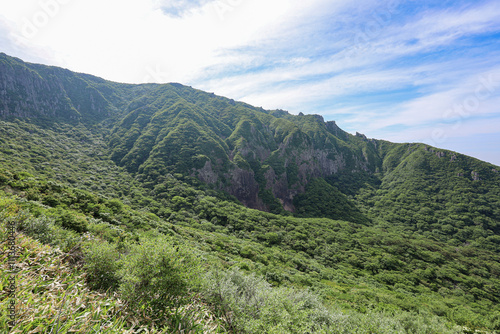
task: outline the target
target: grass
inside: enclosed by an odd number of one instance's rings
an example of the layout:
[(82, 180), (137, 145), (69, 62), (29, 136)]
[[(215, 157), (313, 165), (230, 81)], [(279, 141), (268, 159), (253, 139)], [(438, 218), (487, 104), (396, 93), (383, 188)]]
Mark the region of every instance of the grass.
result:
[[(20, 233), (15, 236), (17, 259), (16, 264), (19, 271), (15, 274), (8, 271), (9, 246), (6, 240), (7, 234), (5, 218), (0, 224), (1, 251), (0, 260), (1, 270), (0, 283), (1, 287), (0, 298), (1, 311), (0, 318), (0, 333), (140, 333), (215, 333), (221, 331), (214, 317), (209, 311), (208, 307), (198, 300), (194, 300), (189, 304), (171, 312), (161, 326), (155, 326), (145, 312), (138, 310), (133, 311), (127, 308), (127, 304), (115, 294), (102, 293), (90, 290), (85, 283), (85, 273), (78, 267), (69, 263), (75, 254), (65, 253), (57, 248), (53, 248)], [(16, 323), (14, 327), (8, 328), (7, 306), (9, 302), (8, 282), (10, 275), (15, 275), (16, 289)]]
[[(160, 313), (155, 311), (150, 303), (127, 304), (125, 297), (116, 292), (92, 290), (88, 284), (92, 271), (87, 270), (93, 259), (86, 259), (85, 245), (106, 243), (90, 233), (79, 235), (71, 248), (45, 245), (34, 237), (46, 240), (59, 240), (57, 231), (61, 228), (47, 222), (43, 215), (35, 218), (27, 211), (23, 211), (14, 198), (0, 198), (0, 263), (1, 269), (0, 286), (0, 333), (9, 333), (7, 307), (9, 301), (7, 287), (10, 274), (8, 267), (9, 249), (7, 223), (20, 222), (19, 226), (24, 226), (23, 233), (17, 233), (15, 240), (18, 271), (16, 275), (16, 326), (10, 329), (10, 333), (210, 333), (382, 333), (407, 333), (422, 334), (445, 333), (472, 333), (476, 332), (455, 326), (432, 314), (405, 312), (391, 312), (376, 310), (345, 310), (335, 301), (324, 303), (316, 292), (292, 287), (273, 287), (257, 274), (249, 275), (238, 269), (213, 268), (205, 275), (200, 273), (202, 288), (189, 294), (188, 302), (177, 307), (167, 307)], [(158, 236), (156, 241), (152, 239), (153, 232), (142, 235), (140, 250), (158, 249), (149, 247), (156, 244), (163, 245), (168, 238)], [(149, 296), (156, 296), (155, 283)], [(105, 259), (103, 266), (98, 268), (111, 268)], [(132, 253), (133, 247), (124, 255), (125, 259)], [(152, 268), (140, 268), (145, 272), (150, 272)], [(341, 289), (339, 282), (330, 283)], [(152, 260), (156, 255), (146, 252)], [(182, 266), (177, 271), (190, 270)], [(170, 254), (167, 246), (166, 257)], [(133, 263), (128, 261), (127, 268)]]

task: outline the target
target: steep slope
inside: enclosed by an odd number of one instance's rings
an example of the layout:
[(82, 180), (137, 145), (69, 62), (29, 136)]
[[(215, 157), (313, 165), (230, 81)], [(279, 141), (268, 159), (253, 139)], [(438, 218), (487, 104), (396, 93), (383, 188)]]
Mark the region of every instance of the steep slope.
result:
[(48, 122), (61, 121), (75, 123), (81, 122), (87, 124), (99, 122), (111, 118), (121, 111), (128, 101), (149, 91), (155, 85), (129, 85), (113, 83), (94, 76), (72, 72), (65, 69), (42, 65), (26, 63), (19, 59), (0, 53), (0, 115), (4, 118), (11, 118), (16, 117), (41, 122)]
[[(418, 328), (437, 315), (457, 324), (480, 328), (500, 329), (499, 289), (500, 265), (499, 250), (493, 251), (469, 244), (454, 245), (436, 241), (421, 235), (385, 226), (367, 226), (322, 218), (307, 219), (281, 216), (249, 209), (236, 204), (218, 200), (175, 180), (169, 179), (168, 187), (156, 190), (166, 219), (159, 218), (140, 205), (141, 211), (136, 211), (116, 200), (34, 177), (24, 172), (13, 173), (0, 169), (0, 191), (0, 209), (11, 206), (25, 215), (28, 210), (36, 219), (20, 224), (23, 230), (31, 233), (45, 242), (61, 246), (66, 252), (81, 241), (81, 232), (90, 232), (121, 247), (133, 242), (142, 231), (151, 230), (143, 236), (150, 239), (154, 228), (165, 235), (175, 235), (180, 244), (208, 252), (221, 261), (225, 268), (238, 267), (265, 277), (268, 283), (278, 286), (309, 286), (322, 294), (324, 298), (347, 312), (358, 311), (371, 323), (376, 323), (381, 316), (388, 319), (395, 318), (390, 311), (400, 315), (407, 312), (405, 324), (411, 319), (411, 328)], [(276, 306), (281, 313), (290, 310), (280, 304)], [(113, 262), (100, 264), (104, 268), (114, 268)], [(100, 184), (100, 180), (89, 179), (92, 186)], [(144, 195), (143, 199), (153, 204), (155, 200)], [(426, 332), (446, 332), (434, 329)], [(130, 184), (122, 184), (124, 191)], [(353, 325), (360, 325), (354, 318)]]
[[(381, 179), (381, 185), (377, 188), (363, 188), (357, 197), (358, 203), (362, 203), (368, 215), (386, 220), (393, 226), (397, 225), (440, 241), (447, 241), (456, 245), (474, 241), (479, 245), (493, 249), (499, 249), (500, 241), (498, 237), (500, 233), (500, 175), (498, 167), (454, 152), (432, 148), (422, 144), (407, 145), (406, 153), (396, 152), (388, 155), (384, 161), (387, 171)], [(399, 157), (395, 160), (394, 153)]]
[[(288, 211), (295, 211), (293, 200), (296, 194), (306, 192), (306, 186), (313, 178), (326, 177), (340, 172), (363, 171), (375, 171), (380, 162), (373, 141), (363, 141), (342, 131), (332, 122), (325, 123), (320, 115), (292, 116), (285, 112), (267, 111), (178, 85), (169, 84), (161, 87), (143, 99), (134, 101), (127, 109), (127, 115), (113, 130), (110, 140), (113, 160), (131, 172), (137, 172), (153, 182), (166, 173), (180, 173), (195, 176), (200, 180), (235, 196), (247, 206), (262, 209), (276, 208), (279, 212), (281, 205)], [(275, 198), (281, 203), (276, 205)]]
[[(415, 323), (424, 323), (422, 313), (430, 313), (469, 328), (500, 329), (500, 230), (500, 190), (499, 167), (457, 153), (417, 144), (397, 144), (345, 133), (333, 121), (326, 122), (318, 115), (291, 115), (281, 110), (267, 111), (177, 84), (155, 85), (122, 85), (60, 69), (30, 64), (6, 57), (16, 71), (22, 71), (21, 79), (7, 69), (1, 87), (9, 87), (8, 109), (3, 107), (0, 123), (0, 195), (36, 216), (48, 215), (64, 234), (89, 230), (121, 244), (128, 234), (133, 241), (139, 231), (156, 229), (161, 233), (178, 237), (181, 242), (210, 253), (227, 269), (237, 267), (264, 277), (268, 283), (278, 286), (308, 286), (344, 310), (357, 310), (372, 320), (383, 312), (389, 318), (404, 311), (415, 313)], [(45, 101), (46, 96), (63, 97), (80, 115), (75, 120), (66, 116), (64, 109), (27, 108), (23, 115), (23, 101)], [(77, 94), (91, 85), (107, 102), (94, 109), (83, 93), (80, 103)], [(246, 208), (232, 201), (221, 200), (218, 189), (226, 190), (249, 206), (282, 213), (278, 215)], [(51, 86), (47, 94), (36, 84), (28, 96), (29, 81)], [(406, 320), (401, 320), (409, 333), (411, 328)], [(282, 207), (295, 211), (293, 218)]]
[[(423, 191), (412, 180), (432, 178), (436, 184), (448, 184), (451, 176), (463, 174), (470, 179), (480, 179), (480, 189), (498, 188), (498, 179), (489, 176), (496, 167), (462, 155), (451, 162), (453, 152), (435, 161), (442, 161), (431, 169), (415, 165), (418, 155), (422, 150), (418, 144), (397, 144), (367, 138), (361, 134), (351, 135), (341, 130), (334, 121), (324, 121), (320, 115), (291, 115), (282, 110), (265, 110), (178, 84), (154, 85), (130, 85), (114, 83), (88, 75), (75, 73), (55, 67), (25, 63), (18, 59), (0, 54), (0, 92), (2, 96), (0, 112), (4, 119), (19, 118), (43, 125), (61, 123), (79, 124), (101, 140), (101, 154), (110, 156), (112, 161), (152, 188), (162, 184), (167, 176), (174, 174), (200, 181), (215, 190), (222, 190), (234, 196), (246, 206), (277, 213), (293, 212), (302, 216), (324, 216), (364, 223), (381, 214), (386, 215), (392, 210), (371, 209), (372, 198), (368, 202), (359, 200), (375, 192), (382, 197), (385, 189), (412, 191), (416, 194)], [(494, 222), (499, 220), (491, 200), (486, 198), (484, 207)], [(316, 185), (323, 184), (323, 180), (329, 183), (332, 196), (320, 196)], [(461, 196), (475, 196), (476, 191), (466, 186)], [(452, 194), (454, 190), (449, 188), (446, 194)], [(467, 166), (478, 166), (473, 171)], [(360, 202), (365, 209), (360, 213)], [(310, 205), (311, 198), (317, 203)], [(358, 194), (358, 203), (353, 201)]]
[(295, 211), (293, 200), (295, 195), (306, 191), (306, 185), (314, 178), (328, 176), (342, 171), (374, 169), (373, 148), (347, 134), (330, 122), (325, 123), (320, 116), (293, 116), (283, 111), (267, 111), (177, 84), (155, 85), (124, 85), (54, 67), (25, 63), (18, 59), (0, 54), (0, 92), (2, 96), (0, 112), (4, 119), (20, 118), (47, 125), (57, 122), (81, 123), (86, 126), (98, 124), (105, 127), (101, 135), (107, 134), (105, 128), (113, 128), (112, 133), (106, 140), (110, 146), (112, 161), (151, 182), (158, 182), (158, 176), (175, 173), (192, 176), (234, 196), (249, 207), (278, 212), (284, 210)]

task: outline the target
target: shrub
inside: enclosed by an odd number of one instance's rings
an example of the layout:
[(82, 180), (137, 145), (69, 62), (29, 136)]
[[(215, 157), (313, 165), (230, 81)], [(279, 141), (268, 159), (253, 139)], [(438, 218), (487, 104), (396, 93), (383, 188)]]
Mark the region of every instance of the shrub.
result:
[(123, 211), (123, 204), (120, 200), (114, 199), (112, 199), (107, 202), (107, 207), (111, 209), (115, 214)]
[(151, 307), (153, 311), (162, 313), (169, 307), (177, 307), (183, 303), (191, 288), (196, 288), (199, 275), (199, 263), (194, 253), (181, 245), (174, 246), (172, 240), (164, 236), (157, 236), (156, 238), (144, 239), (140, 245), (132, 245), (129, 252), (122, 261), (122, 268), (119, 272), (121, 280), (120, 291), (125, 300), (134, 307)]
[(54, 234), (55, 230), (53, 220), (43, 215), (37, 218), (31, 217), (24, 221), (20, 222), (19, 229), (23, 231), (23, 233), (32, 237), (38, 240), (43, 243), (47, 244), (51, 244), (54, 240)]
[(66, 252), (74, 248), (80, 241), (80, 236), (75, 232), (71, 230), (66, 230), (55, 224), (53, 218), (42, 215), (35, 217), (27, 212), (22, 212), (25, 216), (24, 218), (18, 219), (18, 229), (27, 235), (43, 243), (55, 247), (59, 247), (62, 251)]
[(290, 288), (273, 288), (263, 279), (254, 275), (246, 275), (240, 270), (235, 269), (225, 272), (214, 271), (208, 274), (205, 280), (204, 293), (206, 298), (213, 303), (230, 328), (234, 331), (238, 331), (253, 333), (298, 333), (317, 332), (327, 327), (331, 322), (328, 311), (314, 294), (307, 290), (298, 290)]
[(120, 267), (119, 259), (120, 255), (116, 248), (116, 245), (110, 244), (106, 241), (101, 240), (88, 242), (82, 249), (84, 254), (85, 263), (85, 267), (87, 274), (87, 282), (92, 288), (103, 290), (113, 290), (118, 287), (119, 281), (118, 271)]
[(73, 213), (66, 210), (62, 210), (58, 212), (58, 216), (56, 220), (61, 226), (68, 229), (73, 230), (79, 233), (87, 231), (87, 227), (86, 218), (78, 216), (77, 216)]

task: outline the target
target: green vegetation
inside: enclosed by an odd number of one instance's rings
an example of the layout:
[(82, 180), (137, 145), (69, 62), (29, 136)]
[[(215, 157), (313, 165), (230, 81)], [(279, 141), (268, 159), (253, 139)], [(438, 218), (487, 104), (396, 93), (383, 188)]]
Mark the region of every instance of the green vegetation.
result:
[[(0, 233), (3, 269), (7, 267), (5, 222), (16, 221), (20, 248), (19, 297), (28, 302), (19, 306), (19, 321), (13, 333), (69, 331), (136, 332), (145, 327), (152, 333), (189, 332), (237, 333), (472, 333), (477, 330), (493, 333), (500, 330), (500, 168), (460, 154), (416, 144), (397, 144), (350, 135), (316, 115), (294, 116), (282, 111), (268, 111), (179, 85), (123, 85), (51, 67), (29, 64), (0, 54), (0, 71), (23, 87), (41, 79), (39, 89), (9, 90), (6, 102), (12, 111), (25, 99), (41, 103), (27, 103), (23, 113), (6, 114), (0, 122)], [(0, 329), (6, 332), (6, 290), (2, 287)], [(9, 273), (2, 269), (1, 286), (6, 287)]]
[[(18, 324), (11, 333), (26, 333), (31, 330), (48, 331), (57, 329), (61, 331), (80, 330), (110, 332), (135, 332), (145, 327), (154, 333), (168, 333), (181, 330), (193, 332), (229, 332), (302, 333), (306, 330), (328, 333), (352, 332), (357, 333), (399, 333), (403, 331), (419, 333), (455, 333), (458, 329), (429, 313), (371, 309), (363, 311), (342, 307), (331, 299), (325, 285), (304, 273), (288, 284), (284, 281), (276, 285), (277, 274), (269, 271), (259, 279), (259, 270), (250, 275), (237, 268), (270, 269), (248, 258), (262, 259), (251, 252), (257, 247), (269, 252), (269, 248), (217, 233), (199, 232), (190, 228), (169, 226), (165, 221), (160, 228), (135, 229), (137, 237), (111, 224), (89, 218), (88, 232), (80, 235), (59, 225), (59, 211), (18, 197), (4, 195), (0, 201), (1, 237), (5, 241), (7, 233), (4, 222), (15, 221), (20, 232), (15, 239), (20, 248), (20, 261), (29, 265), (21, 265), (17, 278), (17, 293), (27, 304), (18, 305)], [(240, 253), (231, 255), (222, 250), (243, 243)], [(49, 241), (55, 249), (43, 246), (31, 238)], [(9, 275), (7, 270), (2, 270), (2, 285), (6, 284)], [(5, 310), (2, 310), (2, 330), (7, 330)], [(313, 284), (308, 290), (299, 287), (308, 280)], [(2, 258), (2, 268), (7, 268), (6, 251)], [(7, 250), (7, 243), (3, 242), (2, 248)], [(70, 212), (78, 217), (78, 210)], [(3, 301), (7, 294), (3, 291)]]
[(367, 224), (369, 220), (363, 216), (357, 207), (348, 199), (346, 195), (340, 192), (336, 187), (331, 185), (321, 178), (312, 180), (307, 186), (305, 194), (298, 194), (294, 199), (294, 203), (297, 211), (297, 216), (312, 217), (327, 217), (333, 219), (363, 223)]

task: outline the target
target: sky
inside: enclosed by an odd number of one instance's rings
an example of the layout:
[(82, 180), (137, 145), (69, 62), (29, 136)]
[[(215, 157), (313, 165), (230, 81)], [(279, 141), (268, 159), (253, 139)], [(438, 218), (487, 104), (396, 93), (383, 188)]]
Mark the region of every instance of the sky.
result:
[(436, 147), (457, 151), (500, 166), (500, 1), (352, 0), (36, 0), (0, 0), (0, 51), (27, 61), (58, 66), (119, 82), (134, 83), (154, 82), (158, 83), (177, 82), (267, 109), (284, 109), (293, 114), (320, 114), (327, 120), (335, 120), (341, 128), (351, 133), (360, 132), (368, 137), (399, 142), (423, 142)]

